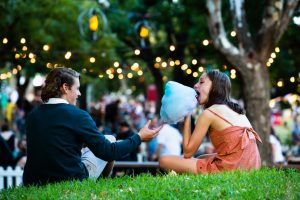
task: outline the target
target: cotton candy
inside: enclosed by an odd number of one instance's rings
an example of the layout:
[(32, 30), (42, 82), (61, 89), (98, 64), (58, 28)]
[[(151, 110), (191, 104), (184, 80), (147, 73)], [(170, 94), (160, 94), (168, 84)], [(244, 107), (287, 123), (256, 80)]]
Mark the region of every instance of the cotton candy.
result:
[(185, 86), (177, 82), (173, 81), (168, 81), (165, 87), (165, 91), (164, 95), (162, 99), (162, 103), (160, 111), (160, 116), (163, 122), (170, 124), (174, 124), (184, 119), (184, 117), (192, 113), (195, 108), (197, 104), (197, 100), (196, 98), (197, 94), (195, 90), (193, 88)]

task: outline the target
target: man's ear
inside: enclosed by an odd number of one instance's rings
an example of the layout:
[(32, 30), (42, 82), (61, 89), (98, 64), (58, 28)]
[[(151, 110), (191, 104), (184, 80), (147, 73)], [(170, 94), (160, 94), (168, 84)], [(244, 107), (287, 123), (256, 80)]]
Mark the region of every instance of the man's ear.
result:
[(62, 94), (66, 94), (69, 89), (69, 87), (65, 82), (61, 87), (60, 89), (62, 93)]

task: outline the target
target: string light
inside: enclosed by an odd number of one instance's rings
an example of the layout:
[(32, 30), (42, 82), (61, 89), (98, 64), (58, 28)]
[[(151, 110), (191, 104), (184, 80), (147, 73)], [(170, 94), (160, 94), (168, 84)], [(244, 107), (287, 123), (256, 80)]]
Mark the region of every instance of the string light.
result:
[(279, 87), (283, 87), (283, 80), (282, 82), (281, 80), (277, 82), (277, 86)]
[(124, 77), (123, 74), (119, 74), (118, 77), (121, 81)]
[(294, 83), (295, 81), (295, 77), (290, 77), (290, 82)]
[(34, 58), (34, 54), (30, 52), (28, 56), (30, 59)]
[(170, 61), (169, 64), (169, 65), (173, 67), (175, 64), (175, 62), (174, 61)]
[(50, 48), (50, 46), (46, 44), (44, 46), (43, 44), (43, 49), (44, 51), (48, 51)]
[(161, 62), (161, 58), (160, 57), (156, 57), (155, 61), (156, 59), (156, 62)]
[(114, 62), (113, 66), (114, 64), (114, 68), (115, 66), (116, 68), (119, 67), (120, 63), (119, 65), (119, 62), (115, 61), (117, 62)]
[(193, 59), (192, 62), (193, 65), (196, 65), (197, 64), (197, 60), (195, 59)]
[(23, 46), (22, 49), (23, 51), (27, 51), (28, 50), (27, 46)]
[(132, 73), (128, 73), (127, 76), (130, 80), (133, 76), (133, 74)]
[(210, 43), (209, 42), (206, 38), (205, 41), (204, 39), (202, 43), (205, 47), (206, 46)]
[(278, 47), (276, 47), (275, 50), (276, 53), (279, 53), (280, 52), (280, 48)]
[(161, 64), (163, 68), (166, 68), (167, 67), (167, 63), (166, 62), (162, 62), (162, 64)]
[(135, 55), (140, 55), (140, 51), (141, 50), (137, 49), (134, 51)]
[(117, 73), (121, 74), (122, 73), (122, 69), (120, 68), (118, 68), (117, 71)]
[(3, 42), (2, 40), (3, 44), (7, 44), (8, 43), (8, 39), (7, 38), (3, 38)]
[(274, 58), (272, 59), (276, 58), (276, 55), (273, 51), (273, 53), (271, 53), (271, 58)]
[(235, 31), (231, 31), (230, 35), (232, 36), (230, 37), (235, 37), (236, 36), (236, 32)]
[(21, 44), (25, 44), (26, 43), (26, 39), (25, 38), (21, 38), (20, 41)]
[(154, 66), (154, 67), (158, 69), (160, 67), (159, 63), (155, 63)]
[(187, 74), (191, 74), (192, 72), (192, 70), (191, 69), (187, 69), (186, 72)]
[(31, 58), (30, 61), (32, 64), (36, 63), (36, 59), (35, 58)]
[(195, 77), (195, 78), (199, 76), (199, 73), (197, 72), (193, 72), (193, 77)]
[(204, 69), (201, 65), (198, 69), (199, 72), (203, 72), (204, 70)]
[(176, 46), (172, 45), (169, 47), (170, 51), (175, 51), (175, 47)]
[(114, 75), (112, 74), (110, 74), (108, 75), (109, 79), (113, 79), (114, 77)]
[(140, 76), (142, 76), (143, 75), (143, 71), (140, 70), (136, 73)]
[(187, 64), (183, 64), (181, 67), (181, 68), (183, 71), (187, 69), (188, 67), (188, 65)]
[(95, 57), (90, 57), (89, 61), (91, 62), (89, 63), (95, 63), (96, 60)]
[(71, 55), (72, 57), (72, 54), (69, 50), (68, 53), (67, 51), (65, 55), (65, 59), (68, 59), (66, 60), (70, 59)]
[(180, 61), (178, 60), (176, 60), (175, 63), (177, 66), (180, 65)]
[(269, 58), (268, 62), (272, 64), (274, 61), (274, 59), (273, 58)]

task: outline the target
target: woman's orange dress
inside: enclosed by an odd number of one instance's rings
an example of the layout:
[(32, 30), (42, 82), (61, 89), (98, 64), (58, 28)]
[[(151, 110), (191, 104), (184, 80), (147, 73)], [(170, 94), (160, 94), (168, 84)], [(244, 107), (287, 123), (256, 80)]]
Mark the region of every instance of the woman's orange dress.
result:
[(198, 173), (217, 173), (223, 171), (229, 171), (237, 169), (246, 170), (255, 169), (259, 169), (261, 166), (261, 160), (256, 141), (257, 140), (262, 143), (262, 142), (258, 134), (252, 128), (248, 127), (235, 126), (227, 120), (221, 116), (214, 112), (208, 109), (208, 110), (216, 115), (225, 121), (232, 125), (232, 126), (225, 129), (221, 131), (211, 130), (209, 135), (212, 143), (216, 150), (217, 155), (213, 157), (206, 158), (202, 158), (197, 160), (197, 169)]

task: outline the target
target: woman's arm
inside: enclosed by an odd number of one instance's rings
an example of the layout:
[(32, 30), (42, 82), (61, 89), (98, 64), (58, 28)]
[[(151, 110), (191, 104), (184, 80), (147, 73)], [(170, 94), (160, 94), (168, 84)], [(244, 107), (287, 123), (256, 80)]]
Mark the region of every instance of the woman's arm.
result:
[(205, 136), (212, 121), (213, 116), (210, 112), (205, 110), (199, 117), (197, 121), (195, 129), (194, 130), (192, 135), (191, 132), (191, 117), (189, 116), (185, 117), (184, 123), (183, 136), (183, 153), (185, 158), (191, 158), (195, 153), (198, 149), (204, 137)]

